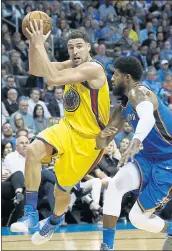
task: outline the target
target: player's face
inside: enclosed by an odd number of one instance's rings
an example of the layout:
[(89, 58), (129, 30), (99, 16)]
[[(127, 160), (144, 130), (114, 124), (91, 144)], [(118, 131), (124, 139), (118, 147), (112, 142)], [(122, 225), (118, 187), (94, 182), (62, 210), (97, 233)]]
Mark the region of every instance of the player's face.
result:
[(83, 63), (88, 61), (90, 53), (89, 52), (91, 48), (89, 43), (85, 42), (83, 39), (79, 38), (75, 39), (70, 39), (68, 42), (68, 51), (70, 58), (75, 66), (77, 66)]
[(125, 82), (125, 76), (124, 78), (123, 74), (120, 73), (118, 69), (115, 69), (114, 73), (111, 80), (112, 80), (112, 84), (114, 85), (116, 94), (124, 94), (125, 90), (125, 85), (126, 87)]

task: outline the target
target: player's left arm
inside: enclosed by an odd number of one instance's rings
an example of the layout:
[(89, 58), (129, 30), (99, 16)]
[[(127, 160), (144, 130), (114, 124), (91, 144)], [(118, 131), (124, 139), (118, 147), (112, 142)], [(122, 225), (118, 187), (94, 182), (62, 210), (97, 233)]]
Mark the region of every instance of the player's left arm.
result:
[(121, 159), (119, 163), (119, 165), (126, 164), (127, 162), (130, 157), (132, 161), (134, 156), (139, 150), (140, 146), (140, 145), (148, 135), (151, 131), (155, 123), (154, 112), (158, 107), (158, 100), (155, 94), (145, 87), (144, 86), (140, 86), (130, 91), (128, 96), (129, 100), (131, 103), (133, 108), (136, 112), (139, 118), (139, 120), (132, 140), (129, 147), (124, 154)]
[(102, 66), (94, 62), (86, 62), (74, 68), (70, 68), (66, 69), (56, 72), (56, 75), (54, 75), (54, 74), (48, 77), (47, 81), (48, 85), (63, 85), (81, 82), (88, 81), (90, 87), (96, 89), (98, 89), (102, 87), (105, 82), (106, 76), (102, 67)]

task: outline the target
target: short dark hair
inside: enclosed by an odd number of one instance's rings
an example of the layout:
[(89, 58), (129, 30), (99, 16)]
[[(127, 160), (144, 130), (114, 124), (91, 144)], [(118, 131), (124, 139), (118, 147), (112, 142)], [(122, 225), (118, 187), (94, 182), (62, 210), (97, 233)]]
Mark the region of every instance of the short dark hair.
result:
[(15, 76), (11, 75), (9, 75), (6, 77), (6, 81), (8, 81), (9, 78), (13, 78), (15, 81)]
[(60, 89), (64, 90), (64, 87), (62, 86), (55, 86), (53, 90), (53, 94), (54, 94), (56, 90), (60, 90)]
[(148, 36), (152, 34), (154, 35), (154, 32), (148, 32)]
[(123, 27), (123, 32), (127, 30), (129, 30), (126, 26), (124, 29)]
[(90, 42), (88, 34), (84, 31), (82, 30), (75, 30), (73, 31), (68, 35), (67, 42), (71, 39), (75, 39), (80, 38), (84, 40), (84, 41), (89, 43)]
[(20, 129), (19, 128), (16, 132), (16, 138), (19, 138), (20, 137), (20, 133), (21, 131), (25, 131), (27, 135), (28, 138), (29, 131), (27, 129), (23, 128)]
[(35, 87), (36, 88), (32, 88), (30, 92), (30, 96), (34, 91), (38, 91), (40, 94), (41, 96), (41, 92), (39, 88)]
[(121, 73), (126, 74), (130, 74), (133, 79), (137, 81), (139, 81), (140, 80), (143, 73), (143, 69), (141, 64), (139, 60), (137, 58), (130, 56), (121, 56), (123, 57), (118, 58), (115, 63), (115, 68), (119, 70)]

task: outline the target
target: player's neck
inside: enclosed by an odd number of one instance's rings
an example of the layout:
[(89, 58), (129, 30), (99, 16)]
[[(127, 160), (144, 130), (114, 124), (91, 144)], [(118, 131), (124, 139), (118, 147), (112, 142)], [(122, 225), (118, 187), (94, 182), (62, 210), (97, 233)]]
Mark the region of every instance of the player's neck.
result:
[(126, 89), (124, 94), (127, 96), (128, 96), (128, 94), (131, 90), (136, 88), (140, 83), (141, 82), (136, 81), (138, 82), (134, 81), (132, 81), (128, 84), (128, 88)]

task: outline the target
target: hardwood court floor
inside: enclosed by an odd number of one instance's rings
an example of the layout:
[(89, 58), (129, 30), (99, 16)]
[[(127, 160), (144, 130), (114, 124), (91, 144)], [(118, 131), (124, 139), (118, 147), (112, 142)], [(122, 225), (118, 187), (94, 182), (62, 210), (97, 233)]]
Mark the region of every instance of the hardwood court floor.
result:
[[(2, 250), (99, 250), (100, 245), (102, 236), (100, 231), (96, 231), (92, 232), (90, 231), (88, 232), (69, 232), (55, 233), (52, 239), (48, 242), (42, 245), (38, 246), (33, 245), (30, 240), (31, 235), (22, 235), (2, 236)], [(165, 239), (165, 236), (162, 234), (154, 234), (132, 229), (133, 230), (118, 230), (116, 234), (116, 238), (115, 247), (116, 250), (162, 250), (162, 246)]]

